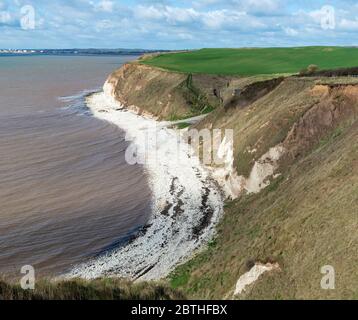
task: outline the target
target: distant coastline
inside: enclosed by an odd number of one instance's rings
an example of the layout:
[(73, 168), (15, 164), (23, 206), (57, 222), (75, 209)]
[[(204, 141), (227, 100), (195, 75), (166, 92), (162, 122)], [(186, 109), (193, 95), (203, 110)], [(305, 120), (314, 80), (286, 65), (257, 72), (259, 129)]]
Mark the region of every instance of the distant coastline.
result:
[(4, 56), (15, 55), (15, 56), (22, 55), (140, 55), (154, 53), (158, 53), (167, 52), (169, 51), (157, 50), (135, 49), (91, 49), (93, 48), (85, 49), (75, 49), (77, 48), (69, 49), (32, 49), (22, 48), (20, 49), (0, 49), (0, 56)]

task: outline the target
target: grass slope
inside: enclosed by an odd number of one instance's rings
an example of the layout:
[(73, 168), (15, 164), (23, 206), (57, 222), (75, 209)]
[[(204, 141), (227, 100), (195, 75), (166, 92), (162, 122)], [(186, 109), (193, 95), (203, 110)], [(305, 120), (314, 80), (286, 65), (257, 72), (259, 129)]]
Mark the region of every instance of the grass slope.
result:
[[(282, 175), (258, 194), (242, 195), (238, 200), (226, 203), (225, 214), (218, 228), (218, 237), (209, 244), (209, 248), (184, 265), (178, 267), (171, 275), (172, 288), (182, 288), (190, 298), (211, 299), (231, 298), (238, 278), (252, 267), (254, 262), (278, 262), (281, 270), (264, 275), (239, 298), (244, 299), (358, 299), (358, 273), (356, 263), (358, 256), (357, 219), (358, 205), (358, 97), (348, 98), (350, 89), (336, 88), (342, 93), (322, 98), (310, 97), (310, 89), (315, 83), (310, 80), (288, 79), (272, 92), (246, 108), (214, 111), (203, 124), (235, 129), (235, 150), (239, 154), (237, 168), (240, 174), (246, 174), (253, 165), (251, 152), (245, 157), (247, 150), (257, 149), (255, 158), (259, 158), (268, 148), (284, 140), (293, 124), (300, 123), (306, 134), (299, 141), (305, 144), (305, 150), (293, 158), (282, 162), (279, 171)], [(322, 100), (320, 106), (330, 105), (336, 114), (348, 108), (355, 110), (355, 116), (344, 118), (328, 130), (323, 131), (312, 144), (308, 143), (311, 132), (321, 124), (313, 117), (311, 122), (303, 122), (303, 115), (307, 115), (317, 104), (314, 99)], [(336, 290), (321, 290), (320, 283), (322, 276), (320, 268), (330, 264), (336, 269)], [(318, 111), (319, 119), (325, 118), (325, 113)]]
[[(259, 194), (246, 196), (227, 205), (224, 218), (219, 228), (219, 236), (209, 249), (178, 269), (172, 276), (172, 287), (183, 288), (190, 297), (219, 299), (230, 297), (239, 276), (249, 270), (252, 261), (278, 261), (283, 271), (263, 276), (242, 298), (249, 299), (358, 299), (358, 277), (356, 264), (358, 245), (355, 235), (357, 229), (358, 191), (358, 150), (356, 144), (352, 149), (352, 142), (358, 139), (357, 125), (353, 128), (347, 129), (338, 136), (333, 136), (326, 141), (311, 154), (288, 170), (273, 184)], [(334, 266), (336, 273), (336, 290), (321, 290), (320, 285), (321, 275), (320, 268), (326, 264)]]
[(168, 285), (161, 283), (138, 283), (134, 284), (128, 281), (110, 278), (105, 278), (89, 281), (81, 279), (77, 279), (65, 281), (57, 281), (57, 282), (42, 280), (37, 282), (34, 290), (22, 290), (18, 284), (13, 284), (0, 280), (0, 300), (161, 300), (186, 299), (182, 293), (168, 287)]
[(240, 75), (245, 76), (265, 74), (297, 73), (304, 68), (312, 64), (316, 65), (321, 69), (331, 69), (343, 67), (353, 67), (358, 66), (358, 48), (342, 47), (298, 47), (296, 48), (264, 48), (230, 49), (204, 49), (196, 51), (168, 54), (164, 54), (143, 60), (142, 63), (173, 71), (189, 73), (200, 73), (230, 75)]

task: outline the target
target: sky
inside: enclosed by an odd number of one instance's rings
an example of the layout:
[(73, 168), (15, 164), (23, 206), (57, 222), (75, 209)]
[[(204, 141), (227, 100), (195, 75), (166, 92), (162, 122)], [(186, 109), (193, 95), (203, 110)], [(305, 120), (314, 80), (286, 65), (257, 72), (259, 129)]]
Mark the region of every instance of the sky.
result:
[(327, 45), (358, 45), (358, 0), (322, 1), (302, 0), (298, 1), (280, 0), (150, 0), (0, 0), (0, 48), (31, 48), (35, 49), (48, 48), (105, 48), (182, 49), (192, 49), (214, 47), (263, 47), (286, 46)]

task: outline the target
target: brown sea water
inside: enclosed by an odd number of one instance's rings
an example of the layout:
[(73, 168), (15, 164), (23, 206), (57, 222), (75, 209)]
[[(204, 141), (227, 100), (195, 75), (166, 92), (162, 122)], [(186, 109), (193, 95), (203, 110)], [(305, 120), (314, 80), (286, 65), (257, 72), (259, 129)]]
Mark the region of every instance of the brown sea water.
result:
[(102, 86), (108, 74), (125, 62), (134, 58), (129, 56), (22, 56), (18, 57), (0, 57), (0, 275), (20, 276), (20, 270), (23, 265), (33, 265), (38, 275), (54, 275), (65, 271), (70, 267), (110, 248), (116, 247), (149, 219), (151, 194), (143, 167), (126, 165), (124, 154), (128, 143), (124, 141), (124, 132), (113, 125), (95, 118), (87, 113), (84, 106), (84, 90), (94, 90)]

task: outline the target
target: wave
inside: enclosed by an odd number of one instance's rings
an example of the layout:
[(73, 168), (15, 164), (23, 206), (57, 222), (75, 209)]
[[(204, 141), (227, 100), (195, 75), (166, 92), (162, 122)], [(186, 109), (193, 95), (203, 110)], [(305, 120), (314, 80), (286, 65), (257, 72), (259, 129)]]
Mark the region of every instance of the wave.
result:
[(92, 116), (92, 112), (91, 111), (86, 104), (86, 97), (87, 97), (99, 91), (100, 87), (95, 89), (88, 89), (80, 91), (80, 92), (73, 95), (68, 96), (64, 96), (58, 97), (59, 98), (57, 99), (66, 104), (62, 109), (74, 111), (73, 112), (78, 115), (83, 115)]

